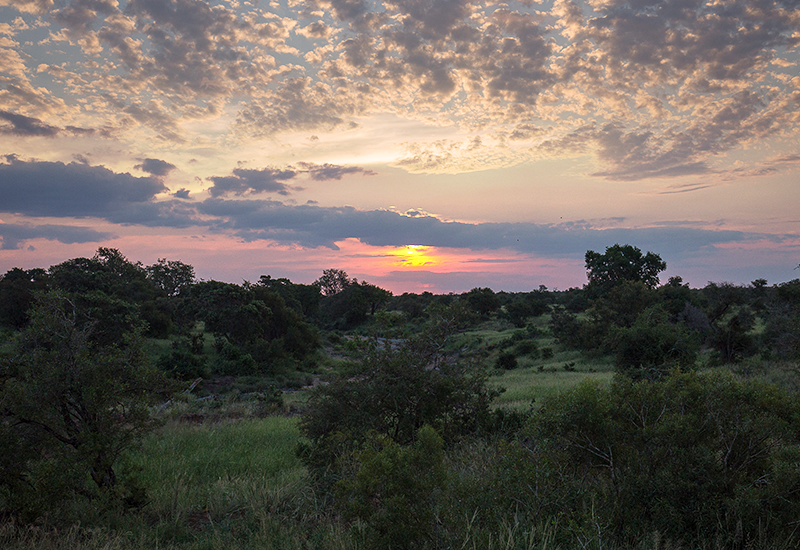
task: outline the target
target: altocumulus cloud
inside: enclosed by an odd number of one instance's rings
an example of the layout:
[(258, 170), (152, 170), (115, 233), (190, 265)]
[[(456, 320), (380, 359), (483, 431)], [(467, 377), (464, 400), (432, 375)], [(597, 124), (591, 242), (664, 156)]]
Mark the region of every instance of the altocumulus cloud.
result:
[[(72, 94), (92, 105), (98, 129), (110, 119), (121, 134), (143, 126), (163, 140), (176, 142), (190, 137), (182, 122), (236, 112), (231, 131), (246, 136), (273, 136), (285, 131), (324, 131), (351, 126), (361, 117), (376, 113), (399, 113), (465, 129), (478, 127), (523, 146), (528, 158), (549, 155), (593, 154), (602, 166), (593, 175), (615, 181), (713, 172), (713, 157), (769, 137), (793, 133), (798, 125), (798, 3), (793, 0), (663, 0), (658, 2), (619, 0), (560, 0), (489, 2), (482, 0), (395, 0), (386, 3), (361, 0), (293, 0), (289, 3), (211, 2), (196, 0), (72, 0), (2, 0), (1, 4), (51, 28), (36, 59), (18, 54), (32, 37), (19, 30), (18, 44), (0, 44), (0, 67), (6, 74), (0, 132), (31, 138), (88, 130), (55, 126), (51, 119), (64, 110), (56, 95)], [(235, 175), (219, 177), (216, 194), (287, 191), (285, 178), (255, 180)], [(448, 158), (425, 155), (398, 164), (413, 169), (421, 163), (430, 170), (480, 169), (463, 163), (475, 155), (465, 149)], [(82, 58), (66, 64), (55, 44), (67, 39)], [(115, 66), (114, 79), (102, 70), (86, 70), (86, 58)], [(53, 79), (65, 83), (63, 92), (50, 93)], [(500, 161), (488, 155), (485, 161), (495, 166)]]

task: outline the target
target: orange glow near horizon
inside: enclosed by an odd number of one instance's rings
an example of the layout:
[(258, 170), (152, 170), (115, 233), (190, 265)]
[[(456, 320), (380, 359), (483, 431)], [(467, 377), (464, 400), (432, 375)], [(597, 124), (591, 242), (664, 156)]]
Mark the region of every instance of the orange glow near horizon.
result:
[(443, 258), (433, 254), (433, 248), (420, 245), (406, 245), (406, 246), (395, 249), (389, 253), (394, 259), (391, 265), (403, 268), (431, 268), (443, 264)]

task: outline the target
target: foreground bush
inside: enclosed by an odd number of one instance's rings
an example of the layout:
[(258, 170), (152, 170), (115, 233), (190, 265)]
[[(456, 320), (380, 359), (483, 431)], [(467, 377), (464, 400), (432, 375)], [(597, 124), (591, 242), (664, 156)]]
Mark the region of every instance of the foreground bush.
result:
[(726, 547), (759, 538), (777, 541), (790, 539), (800, 510), (800, 471), (799, 404), (797, 398), (767, 384), (739, 381), (726, 371), (707, 374), (674, 373), (661, 382), (639, 381), (619, 378), (607, 389), (588, 383), (547, 401), (531, 420), (521, 444), (531, 459), (550, 468), (531, 469), (543, 484), (528, 483), (528, 487), (548, 487), (548, 479), (560, 478), (559, 487), (527, 495), (553, 512), (569, 513), (577, 523), (592, 521), (618, 543), (632, 543), (655, 531), (674, 540), (695, 541), (703, 537), (724, 538)]
[(28, 519), (58, 508), (65, 500), (82, 499), (108, 504), (141, 502), (144, 494), (130, 479), (118, 476), (118, 463), (124, 452), (134, 446), (154, 424), (148, 409), (150, 392), (156, 389), (165, 390), (164, 380), (148, 366), (136, 323), (130, 322), (131, 332), (120, 333), (113, 344), (96, 338), (96, 323), (89, 314), (64, 295), (53, 292), (42, 296), (30, 315), (30, 324), (16, 341), (12, 357), (0, 364), (0, 445), (3, 449), (0, 461), (0, 512), (19, 514)]

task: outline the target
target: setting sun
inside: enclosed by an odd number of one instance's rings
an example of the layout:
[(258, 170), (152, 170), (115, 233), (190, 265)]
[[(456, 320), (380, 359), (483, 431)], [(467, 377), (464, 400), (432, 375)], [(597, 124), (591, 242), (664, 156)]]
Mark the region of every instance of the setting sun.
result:
[(407, 245), (393, 251), (391, 255), (396, 258), (393, 263), (402, 267), (409, 268), (430, 267), (435, 266), (441, 263), (441, 259), (432, 255), (432, 248), (420, 245)]

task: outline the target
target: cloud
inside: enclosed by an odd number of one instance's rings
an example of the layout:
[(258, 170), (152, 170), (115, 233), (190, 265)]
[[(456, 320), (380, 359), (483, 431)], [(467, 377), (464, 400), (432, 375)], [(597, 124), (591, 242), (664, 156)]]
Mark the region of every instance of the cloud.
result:
[(88, 227), (64, 225), (53, 225), (49, 224), (39, 225), (0, 223), (0, 236), (2, 243), (0, 250), (11, 250), (20, 249), (26, 240), (41, 238), (68, 244), (105, 241), (115, 237), (111, 234), (94, 230)]
[(406, 216), (396, 212), (380, 210), (365, 211), (349, 207), (290, 206), (277, 201), (208, 199), (198, 205), (199, 213), (217, 220), (212, 226), (214, 230), (233, 234), (247, 241), (270, 240), (285, 244), (338, 249), (337, 242), (352, 238), (373, 246), (403, 246), (411, 243), (427, 246), (476, 250), (512, 250), (522, 253), (551, 257), (579, 257), (588, 249), (601, 250), (611, 242), (631, 243), (642, 248), (672, 255), (679, 255), (726, 243), (757, 240), (767, 238), (778, 241), (795, 236), (767, 236), (734, 231), (715, 230), (660, 224), (656, 227), (637, 229), (596, 227), (588, 222), (560, 224), (510, 223), (484, 223), (474, 224), (441, 220), (432, 216)]
[(10, 123), (0, 126), (0, 133), (21, 136), (29, 136), (52, 137), (59, 132), (58, 128), (44, 124), (38, 119), (0, 110), (0, 119)]
[(74, 162), (67, 164), (60, 162), (23, 161), (12, 158), (10, 163), (0, 165), (0, 196), (4, 197), (0, 205), (0, 211), (33, 216), (72, 217), (98, 217), (110, 219), (124, 219), (128, 217), (127, 211), (152, 200), (156, 194), (166, 191), (164, 185), (153, 177), (134, 177), (127, 173), (117, 174), (104, 167)]
[(232, 193), (238, 195), (269, 192), (275, 192), (282, 195), (289, 195), (291, 188), (284, 181), (293, 179), (298, 174), (293, 170), (282, 170), (270, 168), (266, 168), (259, 170), (238, 168), (233, 170), (233, 176), (212, 176), (207, 179), (215, 184), (208, 190), (213, 198)]
[[(168, 145), (198, 138), (190, 123), (199, 120), (235, 121), (220, 133), (236, 133), (232, 138), (268, 137), (278, 140), (284, 132), (336, 132), (376, 113), (389, 113), (470, 134), (481, 132), (486, 138), (480, 155), (422, 144), (395, 164), (411, 172), (475, 170), (529, 160), (532, 156), (590, 154), (599, 162), (592, 175), (619, 182), (715, 173), (715, 157), (771, 136), (793, 134), (800, 122), (796, 75), (800, 24), (795, 3), (763, 0), (632, 2), (628, 0), (531, 2), (480, 2), (469, 0), (395, 0), (375, 3), (362, 0), (292, 0), (288, 8), (277, 3), (217, 2), (186, 0), (75, 0), (64, 2), (2, 0), (34, 24), (29, 13), (41, 13), (40, 23), (51, 27), (48, 42), (64, 44), (30, 57), (21, 45), (32, 38), (21, 31), (0, 43), (0, 71), (5, 74), (0, 91), (1, 133), (23, 136), (78, 136), (112, 131), (126, 139), (143, 126)], [(64, 117), (63, 128), (47, 125), (56, 113)], [(73, 108), (81, 102), (92, 105), (91, 114)], [(521, 153), (508, 154), (507, 139)]]
[[(246, 198), (232, 199), (222, 198), (227, 194), (248, 194), (272, 189), (285, 190), (287, 182), (304, 173), (337, 176), (341, 167), (303, 163), (302, 171), (269, 169), (257, 170), (236, 169), (228, 178), (216, 178), (217, 195), (200, 202), (193, 201), (181, 189), (171, 200), (156, 200), (155, 196), (167, 190), (155, 176), (137, 178), (126, 173), (117, 174), (101, 166), (76, 163), (21, 161), (12, 155), (0, 168), (0, 194), (4, 199), (0, 207), (5, 212), (40, 217), (63, 218), (97, 217), (117, 224), (153, 227), (201, 227), (208, 231), (231, 235), (250, 242), (263, 240), (285, 245), (338, 250), (337, 243), (352, 238), (373, 246), (403, 246), (408, 244), (469, 250), (509, 250), (534, 256), (579, 259), (587, 249), (601, 250), (611, 242), (628, 243), (677, 258), (730, 243), (767, 242), (780, 243), (798, 239), (797, 235), (771, 235), (721, 230), (710, 230), (687, 223), (660, 223), (648, 228), (609, 228), (606, 222), (578, 221), (560, 224), (512, 223), (470, 223), (444, 220), (419, 210), (402, 213), (385, 210), (361, 210), (350, 206), (325, 207), (314, 204), (294, 205), (272, 200)], [(45, 238), (68, 242), (86, 242), (107, 239), (110, 235), (85, 228), (56, 225), (6, 225), (0, 225), (4, 248), (17, 248), (25, 239)]]
[(293, 188), (285, 182), (296, 178), (302, 174), (308, 174), (311, 180), (316, 181), (341, 180), (345, 175), (354, 174), (361, 174), (365, 176), (377, 175), (374, 171), (356, 166), (343, 166), (326, 163), (321, 165), (308, 162), (299, 162), (297, 167), (290, 166), (284, 169), (271, 168), (257, 169), (234, 169), (231, 176), (212, 176), (207, 179), (215, 184), (208, 190), (213, 198), (220, 197), (231, 193), (240, 196), (260, 193), (271, 192), (286, 196), (290, 194)]
[(53, 4), (53, 0), (0, 0), (0, 6), (12, 6), (24, 13), (32, 13), (37, 14), (46, 12)]
[(344, 175), (353, 174), (361, 174), (365, 176), (373, 176), (377, 174), (374, 171), (355, 166), (343, 166), (326, 163), (322, 165), (312, 163), (302, 162), (298, 164), (304, 171), (308, 173), (311, 179), (315, 181), (341, 180)]
[(176, 166), (172, 164), (162, 160), (150, 158), (143, 159), (142, 163), (134, 166), (136, 168), (153, 176), (166, 176), (172, 171), (176, 169)]

